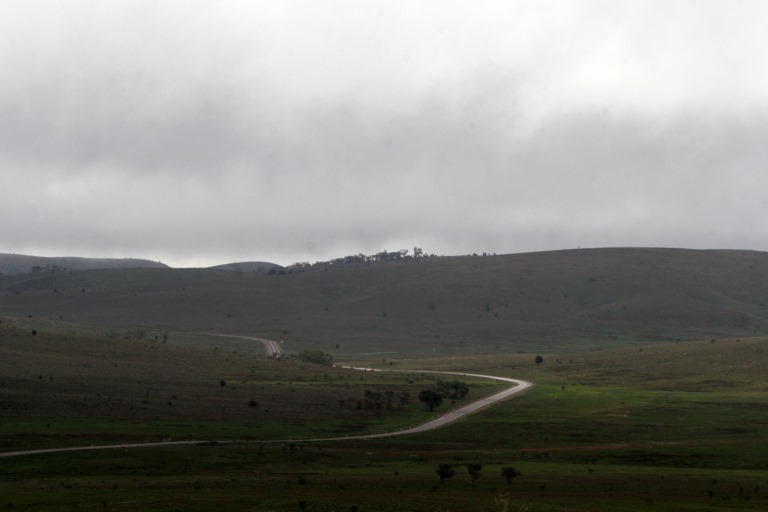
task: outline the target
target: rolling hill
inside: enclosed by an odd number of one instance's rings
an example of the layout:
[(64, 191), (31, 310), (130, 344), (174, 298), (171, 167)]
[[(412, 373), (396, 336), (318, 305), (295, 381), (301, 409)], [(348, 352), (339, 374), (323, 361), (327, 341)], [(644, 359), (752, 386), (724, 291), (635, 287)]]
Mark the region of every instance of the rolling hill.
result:
[(599, 349), (634, 343), (762, 335), (768, 331), (768, 253), (752, 251), (617, 248), (572, 250), (506, 255), (426, 258), (397, 263), (319, 267), (281, 274), (223, 272), (209, 269), (138, 268), (8, 276), (0, 277), (0, 314), (95, 325), (125, 333), (136, 328), (152, 333), (170, 331), (174, 342), (211, 343), (187, 333), (224, 332), (284, 339), (292, 349), (320, 348), (340, 357), (385, 358), (442, 353), (456, 354)]
[(249, 261), (245, 262), (236, 262), (208, 267), (217, 270), (224, 270), (236, 272), (268, 272), (272, 269), (279, 269), (284, 268), (280, 265), (268, 262), (256, 261)]
[[(332, 265), (265, 273), (196, 269), (139, 268), (27, 273), (0, 277), (0, 451), (78, 447), (86, 449), (3, 458), (0, 491), (7, 508), (157, 510), (159, 506), (181, 510), (230, 509), (305, 510), (631, 510), (766, 510), (766, 325), (768, 254), (756, 252), (655, 249), (598, 249), (480, 257), (430, 258), (383, 264)], [(537, 386), (524, 395), (440, 430), (388, 439), (318, 441), (313, 439), (389, 431), (418, 423), (431, 414), (414, 397), (440, 377), (424, 370), (506, 375), (533, 381)], [(337, 362), (368, 358), (364, 364), (394, 372), (361, 372), (265, 356), (262, 345), (201, 334), (236, 333), (284, 339), (286, 352), (315, 347), (331, 352)], [(193, 439), (192, 444), (100, 450), (95, 447), (125, 442)], [(367, 396), (393, 397), (406, 392), (403, 406), (366, 405)], [(446, 463), (456, 469), (456, 476), (440, 484), (435, 469)], [(499, 477), (511, 463), (519, 472), (513, 486)], [(470, 480), (464, 469), (470, 463), (482, 469), (482, 478)], [(490, 391), (472, 382), (471, 400)]]
[(71, 270), (108, 269), (141, 268), (169, 268), (162, 263), (144, 259), (124, 258), (93, 258), (71, 257), (46, 257), (14, 254), (0, 253), (0, 275), (4, 275)]

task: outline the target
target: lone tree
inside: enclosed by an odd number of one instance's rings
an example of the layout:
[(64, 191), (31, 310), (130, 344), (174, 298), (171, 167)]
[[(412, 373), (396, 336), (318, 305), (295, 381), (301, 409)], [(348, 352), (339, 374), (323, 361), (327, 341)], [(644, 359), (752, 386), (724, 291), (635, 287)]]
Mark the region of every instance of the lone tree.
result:
[(522, 474), (517, 470), (513, 467), (502, 467), (501, 474), (508, 484), (512, 484), (513, 479)]
[(467, 470), (470, 476), (472, 483), (473, 483), (479, 478), (482, 469), (482, 465), (478, 464), (470, 463), (467, 466)]
[(538, 365), (540, 365), (543, 361), (544, 360), (542, 356), (541, 355), (537, 355), (535, 358), (535, 363)]
[(440, 463), (436, 472), (440, 478), (441, 484), (443, 484), (445, 479), (450, 478), (454, 476), (455, 472), (450, 464)]
[(441, 406), (443, 399), (443, 395), (435, 390), (430, 389), (426, 389), (419, 392), (418, 398), (420, 401), (425, 403), (429, 411), (433, 411), (435, 407)]

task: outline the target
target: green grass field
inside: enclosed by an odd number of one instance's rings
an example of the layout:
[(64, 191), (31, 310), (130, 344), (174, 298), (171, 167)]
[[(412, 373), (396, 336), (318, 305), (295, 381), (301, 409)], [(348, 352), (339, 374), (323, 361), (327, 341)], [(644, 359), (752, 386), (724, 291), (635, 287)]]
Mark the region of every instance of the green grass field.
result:
[[(677, 343), (584, 353), (547, 355), (539, 366), (529, 354), (378, 361), (378, 366), (403, 372), (358, 372), (266, 358), (246, 353), (70, 335), (31, 335), (21, 321), (4, 320), (2, 327), (0, 450), (8, 450), (164, 439), (233, 439), (238, 443), (68, 452), (0, 459), (0, 504), (12, 510), (315, 510), (424, 511), (761, 510), (768, 508), (768, 387), (764, 338)], [(430, 416), (421, 403), (381, 410), (340, 406), (338, 397), (364, 399), (365, 390), (417, 390), (435, 383), (436, 375), (418, 373), (418, 369), (488, 373), (529, 379), (538, 385), (526, 394), (435, 432), (386, 439), (319, 442), (300, 439), (381, 431), (419, 423)], [(471, 379), (471, 396), (477, 397), (499, 388), (491, 382)], [(441, 484), (435, 469), (442, 463), (452, 464), (456, 474)], [(506, 465), (522, 472), (509, 486), (500, 474)], [(469, 463), (482, 465), (479, 479), (473, 482), (465, 467)], [(256, 412), (247, 405), (251, 397), (260, 403)]]

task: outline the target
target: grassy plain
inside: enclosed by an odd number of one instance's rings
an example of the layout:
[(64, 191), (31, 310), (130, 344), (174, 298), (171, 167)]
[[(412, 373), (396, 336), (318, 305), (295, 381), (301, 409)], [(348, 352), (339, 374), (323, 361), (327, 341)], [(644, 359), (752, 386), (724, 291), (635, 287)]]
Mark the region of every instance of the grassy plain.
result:
[[(0, 508), (31, 511), (83, 510), (466, 511), (699, 511), (768, 510), (768, 256), (758, 252), (608, 249), (518, 255), (431, 259), (400, 264), (320, 269), (278, 276), (195, 269), (134, 269), (0, 276), (0, 363), (0, 451), (171, 439), (203, 440), (195, 445), (50, 453), (0, 459)], [(296, 440), (395, 430), (433, 417), (414, 397), (439, 377), (421, 370), (485, 373), (532, 380), (537, 386), (524, 395), (435, 432), (386, 439), (300, 442)], [(284, 340), (286, 352), (321, 348), (343, 362), (399, 372), (359, 372), (264, 357), (262, 346), (246, 340), (211, 337), (214, 332)], [(471, 379), (470, 400), (500, 389), (494, 382)], [(452, 464), (457, 474), (441, 484), (435, 470), (440, 463)], [(499, 474), (505, 465), (522, 472), (510, 485)], [(473, 482), (465, 467), (481, 463), (480, 478)], [(410, 392), (410, 402), (401, 406), (393, 397)], [(366, 406), (378, 392), (381, 406)]]
[[(238, 443), (71, 452), (0, 459), (0, 493), (4, 505), (13, 510), (293, 510), (426, 511), (471, 510), (583, 511), (592, 510), (765, 510), (768, 506), (768, 363), (766, 338), (676, 343), (579, 353), (548, 354), (540, 366), (527, 354), (378, 361), (381, 368), (403, 370), (397, 373), (359, 372), (269, 359), (249, 353), (182, 347), (166, 344), (28, 332), (21, 319), (2, 323), (2, 413), (1, 450), (163, 438), (232, 439)], [(417, 390), (434, 383), (435, 375), (418, 373), (418, 369), (489, 373), (529, 379), (538, 384), (531, 392), (436, 432), (373, 440), (283, 442), (274, 440), (380, 431), (424, 420), (429, 415), (419, 403), (382, 410), (340, 406), (337, 397), (363, 399), (367, 390)], [(441, 484), (435, 471), (439, 463), (451, 463), (457, 474)], [(522, 472), (509, 486), (499, 474), (506, 465)], [(493, 390), (495, 385), (472, 381), (472, 398)], [(468, 463), (482, 464), (481, 477), (473, 483), (465, 468)], [(259, 401), (257, 411), (247, 405), (250, 399)]]
[[(181, 347), (152, 341), (116, 340), (78, 335), (36, 332), (26, 329), (27, 319), (6, 321), (0, 325), (0, 408), (4, 422), (0, 423), (0, 448), (54, 446), (81, 439), (109, 444), (126, 439), (244, 438), (275, 439), (342, 436), (352, 433), (374, 433), (416, 424), (430, 416), (417, 401), (418, 391), (434, 386), (439, 376), (414, 372), (364, 372), (303, 363), (287, 358), (279, 360), (252, 353), (265, 351), (258, 342), (245, 351), (227, 351), (218, 347), (204, 348)], [(472, 387), (474, 397), (479, 398), (500, 388), (500, 384), (484, 379), (465, 379)], [(408, 393), (408, 400), (400, 400), (401, 393)]]

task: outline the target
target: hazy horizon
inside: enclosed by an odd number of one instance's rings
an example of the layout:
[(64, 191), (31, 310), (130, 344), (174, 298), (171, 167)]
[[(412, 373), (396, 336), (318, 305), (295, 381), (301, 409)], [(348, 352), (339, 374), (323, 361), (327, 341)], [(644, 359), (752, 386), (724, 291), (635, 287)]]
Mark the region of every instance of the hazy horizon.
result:
[(360, 2), (342, 0), (265, 2), (223, 1), (73, 0), (69, 2), (8, 0), (0, 3), (0, 66), (9, 71), (0, 80), (0, 218), (0, 252), (48, 256), (139, 257), (184, 267), (259, 260), (282, 264), (417, 247), (434, 254), (515, 253), (583, 247), (669, 247), (768, 250), (768, 172), (768, 69), (762, 65), (768, 55), (768, 6), (765, 2), (576, 0)]

